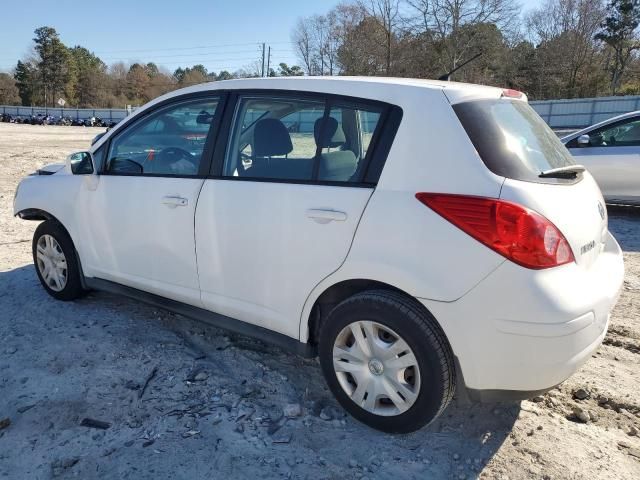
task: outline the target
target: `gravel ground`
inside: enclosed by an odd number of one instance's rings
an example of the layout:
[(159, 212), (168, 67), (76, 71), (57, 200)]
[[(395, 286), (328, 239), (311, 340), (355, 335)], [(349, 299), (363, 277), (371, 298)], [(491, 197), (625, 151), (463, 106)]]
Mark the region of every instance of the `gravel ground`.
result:
[[(625, 249), (626, 277), (624, 288), (603, 346), (576, 375), (556, 389), (534, 401), (497, 405), (451, 406), (439, 421), (414, 434), (393, 436), (373, 431), (344, 415), (326, 388), (316, 360), (303, 360), (256, 341), (232, 335), (126, 299), (102, 293), (92, 293), (78, 302), (65, 303), (52, 300), (38, 284), (31, 258), (31, 237), (36, 224), (12, 218), (12, 196), (19, 179), (42, 165), (59, 161), (72, 151), (86, 148), (99, 129), (0, 124), (0, 475), (10, 479), (81, 478), (189, 478), (395, 478), (569, 478), (640, 479), (640, 245), (640, 212), (612, 208), (609, 226)], [(104, 430), (80, 425), (86, 417), (111, 424)]]

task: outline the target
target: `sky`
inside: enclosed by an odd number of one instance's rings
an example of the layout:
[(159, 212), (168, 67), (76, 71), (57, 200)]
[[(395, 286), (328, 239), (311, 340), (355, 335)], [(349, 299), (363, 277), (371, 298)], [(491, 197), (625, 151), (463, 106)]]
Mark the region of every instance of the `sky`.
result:
[[(66, 46), (81, 45), (96, 53), (107, 65), (121, 60), (130, 63), (137, 61), (154, 62), (172, 71), (179, 67), (203, 63), (209, 71), (237, 70), (261, 58), (261, 43), (272, 46), (272, 65), (298, 63), (290, 39), (291, 30), (298, 18), (318, 13), (326, 13), (338, 0), (184, 0), (169, 2), (162, 0), (13, 0), (4, 2), (2, 7), (3, 19), (0, 31), (0, 71), (9, 71), (32, 50), (33, 31), (40, 26), (50, 26), (55, 28)], [(520, 0), (524, 10), (535, 6), (543, 0)]]

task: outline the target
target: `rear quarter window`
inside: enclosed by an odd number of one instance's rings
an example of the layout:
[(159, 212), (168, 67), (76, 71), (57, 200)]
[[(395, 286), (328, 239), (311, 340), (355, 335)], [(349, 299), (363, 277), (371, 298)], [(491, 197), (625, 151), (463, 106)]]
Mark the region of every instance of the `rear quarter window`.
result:
[(452, 106), (455, 112), (485, 165), (495, 174), (518, 180), (542, 183), (562, 183), (568, 181), (555, 178), (540, 178), (539, 176), (543, 171), (575, 164), (572, 156), (556, 135), (531, 107), (525, 102), (518, 100), (496, 99), (487, 99), (460, 103)]

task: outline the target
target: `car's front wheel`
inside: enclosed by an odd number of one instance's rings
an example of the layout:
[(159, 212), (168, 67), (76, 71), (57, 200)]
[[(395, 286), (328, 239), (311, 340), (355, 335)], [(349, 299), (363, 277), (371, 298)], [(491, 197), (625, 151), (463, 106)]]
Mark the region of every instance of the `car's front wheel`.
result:
[(404, 433), (416, 430), (429, 423), (443, 411), (452, 399), (455, 388), (455, 370), (451, 352), (447, 340), (433, 317), (413, 299), (394, 291), (379, 290), (360, 293), (348, 298), (333, 309), (321, 329), (319, 343), (320, 363), (328, 385), (342, 406), (353, 416), (369, 426), (387, 432)]
[(53, 220), (47, 220), (37, 227), (33, 237), (32, 250), (34, 263), (39, 280), (47, 292), (54, 298), (67, 301), (77, 299), (85, 293), (81, 283), (80, 271), (73, 243), (68, 233), (59, 223)]

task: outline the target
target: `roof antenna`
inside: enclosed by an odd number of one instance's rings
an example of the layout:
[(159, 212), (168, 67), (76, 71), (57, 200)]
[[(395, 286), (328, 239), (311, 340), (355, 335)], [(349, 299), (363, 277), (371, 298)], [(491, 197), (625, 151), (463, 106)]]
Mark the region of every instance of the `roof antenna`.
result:
[(438, 80), (443, 81), (450, 81), (450, 79), (451, 75), (474, 60), (483, 55), (483, 52), (480, 52), (474, 56), (456, 67), (447, 73), (439, 77)]

